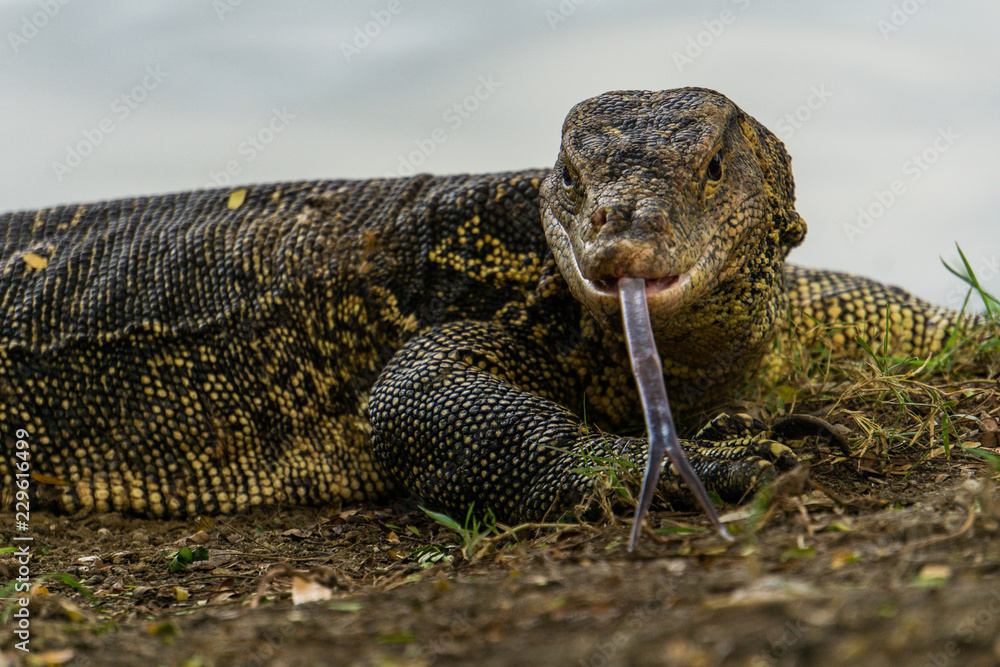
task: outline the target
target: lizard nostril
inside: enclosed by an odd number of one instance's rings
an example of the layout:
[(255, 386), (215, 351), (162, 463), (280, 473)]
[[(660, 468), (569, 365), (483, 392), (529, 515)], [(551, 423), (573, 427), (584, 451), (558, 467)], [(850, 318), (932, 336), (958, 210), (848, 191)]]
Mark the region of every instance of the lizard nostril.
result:
[(591, 224), (595, 229), (599, 229), (605, 225), (607, 221), (607, 211), (606, 207), (601, 207), (592, 214), (590, 220)]

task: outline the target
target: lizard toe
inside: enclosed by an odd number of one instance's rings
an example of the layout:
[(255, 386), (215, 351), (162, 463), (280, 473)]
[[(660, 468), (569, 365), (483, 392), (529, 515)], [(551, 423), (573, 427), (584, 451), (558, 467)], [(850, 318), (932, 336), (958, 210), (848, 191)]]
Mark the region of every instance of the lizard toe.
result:
[(797, 466), (800, 462), (794, 451), (786, 445), (778, 441), (765, 438), (760, 438), (746, 448), (749, 456), (754, 456), (773, 463), (776, 469), (782, 471), (787, 471)]
[(720, 413), (706, 424), (694, 437), (695, 440), (718, 441), (723, 441), (749, 437), (767, 430), (767, 424), (746, 414), (736, 414)]
[[(740, 503), (751, 496), (761, 483), (773, 481), (782, 472), (798, 465), (798, 461), (791, 449), (779, 443), (761, 438), (748, 442), (744, 440), (736, 444), (703, 446), (698, 443), (689, 442), (684, 444), (691, 465), (708, 490), (716, 493), (726, 502)], [(659, 494), (666, 498), (689, 498), (690, 493), (679, 477), (673, 466), (668, 464), (665, 468), (658, 487)]]
[(739, 503), (749, 498), (760, 484), (773, 481), (778, 475), (778, 471), (771, 461), (754, 455), (738, 460), (725, 460), (708, 463), (701, 469), (696, 465), (699, 475), (709, 489), (713, 490), (726, 502)]

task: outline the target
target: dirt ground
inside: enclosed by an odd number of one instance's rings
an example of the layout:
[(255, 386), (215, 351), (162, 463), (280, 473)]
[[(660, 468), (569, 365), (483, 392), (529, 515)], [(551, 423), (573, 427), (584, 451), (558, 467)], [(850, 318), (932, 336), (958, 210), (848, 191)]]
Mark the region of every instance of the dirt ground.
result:
[[(54, 665), (428, 665), (432, 664), (715, 665), (1000, 665), (1000, 500), (985, 464), (971, 461), (925, 464), (909, 476), (859, 474), (849, 461), (813, 476), (842, 502), (816, 489), (775, 501), (764, 515), (748, 507), (735, 509), (735, 529), (763, 522), (728, 544), (706, 530), (700, 514), (655, 513), (650, 523), (660, 534), (647, 534), (634, 556), (625, 551), (628, 521), (538, 530), (473, 546), (463, 558), (460, 538), (407, 505), (341, 511), (270, 509), (201, 526), (100, 515), (82, 519), (38, 514), (33, 572), (71, 574), (90, 592), (88, 596), (55, 579), (41, 581), (32, 601), (30, 654), (19, 652), (9, 619), (0, 629), (5, 664)], [(209, 558), (171, 574), (168, 556), (185, 545), (207, 547)], [(12, 580), (13, 561), (0, 563), (2, 579)]]
[[(19, 650), (12, 583), (0, 591), (0, 667), (7, 665), (527, 665), (913, 665), (1000, 665), (1000, 477), (988, 456), (997, 449), (1000, 389), (994, 360), (955, 379), (956, 375), (926, 380), (875, 365), (834, 379), (830, 374), (799, 382), (791, 406), (786, 384), (761, 390), (772, 397), (752, 410), (766, 419), (791, 410), (825, 415), (851, 432), (849, 456), (826, 443), (804, 443), (800, 454), (810, 471), (790, 474), (747, 504), (722, 510), (736, 540), (728, 543), (709, 531), (701, 511), (652, 511), (642, 543), (633, 555), (625, 550), (631, 515), (628, 509), (593, 523), (455, 532), (407, 502), (335, 509), (267, 508), (244, 515), (186, 522), (144, 520), (112, 514), (72, 518), (32, 512), (30, 654)], [(19, 573), (11, 528), (1, 526), (0, 582), (13, 582)], [(973, 447), (987, 457), (964, 451), (957, 445)]]

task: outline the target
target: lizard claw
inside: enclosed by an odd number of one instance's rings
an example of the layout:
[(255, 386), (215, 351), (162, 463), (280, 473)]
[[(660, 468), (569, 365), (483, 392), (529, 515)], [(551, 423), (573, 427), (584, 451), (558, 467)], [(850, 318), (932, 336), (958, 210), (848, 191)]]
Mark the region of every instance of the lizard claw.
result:
[[(804, 415), (794, 415), (782, 418), (769, 427), (761, 421), (744, 414), (721, 414), (713, 419), (692, 438), (683, 444), (693, 468), (706, 486), (728, 502), (743, 502), (763, 483), (777, 479), (781, 473), (795, 469), (801, 464), (795, 452), (787, 443), (811, 436), (823, 437), (848, 452), (849, 444), (834, 426), (822, 419)], [(667, 495), (683, 495), (675, 475), (668, 475), (661, 486), (661, 491)]]

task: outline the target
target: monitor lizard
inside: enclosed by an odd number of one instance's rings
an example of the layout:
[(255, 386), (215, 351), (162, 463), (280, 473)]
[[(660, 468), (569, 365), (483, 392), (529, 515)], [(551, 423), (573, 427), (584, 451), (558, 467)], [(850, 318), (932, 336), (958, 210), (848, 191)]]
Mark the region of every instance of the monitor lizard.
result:
[[(789, 157), (778, 138), (724, 96), (708, 89), (687, 88), (663, 91), (614, 91), (580, 102), (568, 114), (554, 168), (489, 174), (297, 182), (198, 191), (3, 214), (0, 221), (0, 502), (11, 510), (18, 488), (14, 442), (23, 434), (29, 445), (32, 506), (70, 512), (121, 510), (154, 517), (236, 512), (260, 504), (322, 504), (408, 494), (433, 507), (462, 513), (472, 504), (504, 521), (536, 520), (572, 509), (601, 489), (589, 462), (615, 460), (643, 469), (646, 439), (619, 434), (643, 418), (624, 343), (615, 283), (622, 276), (643, 277), (669, 394), (680, 417), (726, 398), (757, 372), (777, 336), (807, 336), (811, 322), (846, 321), (874, 341), (888, 333), (893, 349), (920, 357), (939, 349), (958, 315), (863, 277), (785, 265), (786, 255), (805, 238), (806, 224), (796, 211)], [(737, 500), (778, 471), (797, 464), (780, 430), (745, 417), (720, 417), (682, 444), (701, 479), (724, 499)], [(667, 498), (685, 494), (674, 473), (665, 469), (659, 487)], [(848, 354), (854, 337), (842, 331), (834, 343)]]

